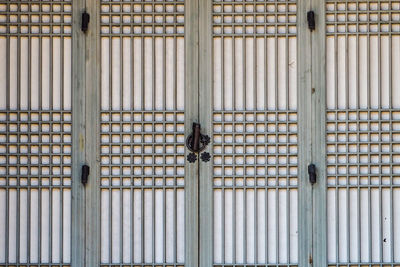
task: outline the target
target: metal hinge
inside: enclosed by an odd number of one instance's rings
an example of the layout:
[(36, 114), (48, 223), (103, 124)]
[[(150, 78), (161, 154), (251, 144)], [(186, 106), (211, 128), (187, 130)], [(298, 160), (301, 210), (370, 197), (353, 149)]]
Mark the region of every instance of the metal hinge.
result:
[(88, 29), (88, 25), (90, 20), (90, 16), (85, 10), (82, 14), (81, 29), (84, 33), (86, 33)]
[(90, 171), (90, 167), (88, 165), (84, 165), (82, 166), (81, 181), (83, 185), (84, 183), (84, 185), (88, 182), (88, 178)]
[(314, 11), (309, 11), (308, 10), (307, 15), (308, 26), (310, 30), (311, 31), (315, 30), (315, 16)]
[(316, 182), (316, 166), (314, 164), (310, 164), (308, 165), (308, 169), (309, 179), (311, 184), (315, 184)]

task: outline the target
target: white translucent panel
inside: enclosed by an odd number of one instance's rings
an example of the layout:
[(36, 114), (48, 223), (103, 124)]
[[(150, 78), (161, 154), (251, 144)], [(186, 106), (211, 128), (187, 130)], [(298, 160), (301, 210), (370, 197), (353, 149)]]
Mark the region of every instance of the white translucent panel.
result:
[(383, 260), (381, 257), (381, 249), (383, 241), (381, 237), (381, 219), (382, 221), (381, 212), (381, 205), (380, 192), (377, 188), (371, 190), (370, 194), (371, 216), (370, 221), (371, 219), (371, 262), (378, 262)]
[(16, 207), (17, 202), (17, 190), (9, 190), (8, 194), (9, 202), (9, 203), (13, 203), (7, 208), (9, 209), (8, 216), (8, 226), (9, 224), (8, 231), (8, 258), (9, 262), (14, 263), (16, 263), (17, 259), (17, 237), (17, 215), (18, 211)]
[(175, 84), (177, 81), (176, 73), (177, 75), (177, 66), (174, 64), (177, 62), (175, 57), (177, 49), (176, 46), (176, 40), (171, 37), (165, 38), (165, 66), (164, 70), (165, 74), (165, 94), (166, 110), (175, 110), (175, 101), (176, 95)]
[(184, 106), (184, 42), (183, 38), (161, 37), (128, 37), (116, 38), (102, 37), (101, 46), (102, 50), (101, 63), (101, 104), (102, 110), (108, 110), (110, 103), (113, 110), (130, 110), (131, 104), (135, 110), (183, 110)]
[(336, 199), (336, 194), (335, 190), (331, 189), (328, 189), (327, 192), (327, 256), (328, 262), (335, 262), (337, 253), (336, 248), (337, 241), (336, 236), (336, 231), (337, 219), (336, 212), (337, 208)]
[(50, 66), (50, 59), (51, 55), (50, 54), (51, 50), (50, 43), (50, 39), (48, 38), (42, 38), (41, 43), (41, 70), (40, 68), (41, 76), (40, 86), (41, 94), (40, 96), (41, 100), (41, 108), (45, 110), (49, 110), (50, 108), (50, 75), (51, 71)]
[(19, 237), (20, 235), (19, 242), (19, 261), (25, 263), (29, 262), (28, 261), (27, 240), (28, 242), (28, 204), (28, 194), (27, 190), (20, 190), (19, 217), (20, 215), (19, 224)]
[(139, 110), (143, 108), (142, 97), (143, 99), (142, 84), (143, 84), (142, 77), (143, 73), (142, 62), (142, 51), (143, 47), (142, 43), (142, 38), (137, 37), (133, 37), (133, 70), (134, 68), (133, 77), (133, 81), (134, 89), (133, 98), (134, 108), (135, 110)]
[(297, 108), (297, 41), (296, 37), (292, 37), (288, 39), (288, 58), (288, 74), (287, 72), (288, 78), (288, 87), (289, 85), (288, 92), (289, 96), (288, 97), (289, 101), (288, 105), (288, 109), (292, 110), (296, 110)]
[(266, 43), (264, 38), (257, 38), (255, 39), (256, 53), (256, 58), (255, 56), (256, 66), (255, 76), (256, 84), (256, 94), (257, 96), (255, 100), (256, 102), (256, 106), (257, 110), (262, 110), (266, 108), (266, 89), (265, 91), (266, 85), (266, 81), (267, 77), (265, 73), (266, 72), (265, 55), (265, 43)]
[(164, 199), (164, 194), (162, 190), (159, 189), (154, 191), (154, 202), (155, 200), (154, 207), (155, 211), (154, 216), (155, 220), (154, 221), (155, 226), (154, 227), (154, 236), (155, 242), (154, 247), (155, 253), (154, 258), (155, 256), (155, 262), (163, 262), (164, 254), (163, 250), (165, 242), (164, 237), (165, 235), (163, 227), (165, 225), (164, 210), (164, 203), (163, 197)]
[(166, 193), (165, 200), (165, 232), (166, 230), (165, 237), (165, 251), (166, 255), (165, 255), (167, 263), (168, 262), (172, 262), (174, 261), (175, 253), (174, 245), (175, 241), (175, 233), (176, 217), (176, 213), (174, 205), (176, 197), (176, 193), (175, 191), (171, 189), (167, 189), (165, 195)]
[(51, 61), (52, 67), (52, 96), (53, 98), (51, 99), (52, 103), (52, 108), (58, 110), (60, 110), (61, 106), (61, 79), (62, 75), (61, 70), (61, 54), (62, 52), (61, 47), (61, 43), (62, 39), (60, 38), (53, 38), (52, 43), (52, 63)]
[(279, 216), (279, 221), (277, 225), (279, 228), (278, 234), (279, 236), (279, 249), (278, 247), (279, 255), (279, 262), (282, 263), (288, 263), (287, 258), (288, 260), (288, 245), (289, 247), (288, 240), (288, 207), (288, 205), (289, 207), (287, 190), (279, 190), (278, 193), (279, 194), (278, 198), (279, 208), (278, 206), (279, 212), (278, 210)]
[(277, 99), (278, 97), (277, 92), (277, 88), (278, 84), (276, 79), (277, 73), (277, 67), (276, 65), (277, 55), (276, 38), (275, 38), (270, 37), (266, 39), (267, 46), (266, 48), (267, 58), (266, 62), (267, 70), (267, 98), (268, 110), (273, 110), (277, 109)]
[(122, 255), (122, 262), (127, 263), (131, 262), (131, 234), (132, 236), (131, 229), (132, 229), (131, 216), (132, 207), (131, 204), (132, 202), (131, 197), (132, 197), (131, 193), (129, 189), (125, 189), (123, 190), (122, 191), (122, 230), (121, 228), (122, 234), (122, 250), (123, 248)]
[(111, 39), (111, 51), (106, 51), (102, 52), (107, 55), (107, 54), (111, 57), (110, 62), (111, 73), (108, 75), (111, 75), (111, 100), (112, 110), (119, 110), (121, 105), (121, 63), (122, 59), (121, 54), (121, 42), (120, 38), (115, 37)]
[(133, 190), (133, 223), (133, 233), (137, 233), (133, 236), (134, 247), (133, 248), (133, 262), (138, 263), (142, 262), (142, 253), (143, 249), (142, 244), (143, 244), (142, 235), (143, 230), (142, 225), (142, 210), (143, 204), (142, 197), (142, 193), (140, 189), (135, 189), (137, 190)]
[(361, 261), (364, 262), (368, 262), (370, 259), (370, 253), (369, 246), (371, 238), (370, 225), (370, 221), (369, 217), (370, 217), (369, 191), (368, 189), (360, 189), (360, 222), (362, 222), (360, 225), (360, 241), (361, 257)]
[(214, 258), (214, 262), (217, 263), (222, 263), (224, 259), (223, 258), (223, 248), (224, 250), (223, 243), (224, 242), (223, 237), (224, 236), (223, 229), (224, 229), (222, 224), (223, 222), (223, 207), (222, 190), (214, 190), (213, 197), (214, 207), (213, 222), (214, 228), (213, 232)]
[(122, 91), (122, 109), (125, 110), (129, 110), (131, 109), (132, 91), (133, 93), (132, 86), (132, 73), (133, 69), (132, 58), (133, 60), (132, 53), (132, 48), (131, 44), (132, 42), (131, 38), (127, 37), (123, 37), (125, 38), (122, 38), (122, 64)]
[(183, 189), (178, 189), (176, 190), (177, 198), (177, 208), (176, 206), (177, 221), (176, 226), (178, 230), (176, 234), (177, 243), (177, 247), (176, 249), (177, 253), (176, 260), (179, 263), (184, 263), (185, 257), (184, 259), (185, 249), (185, 230), (184, 232), (185, 226), (185, 216), (184, 212), (185, 206), (185, 193)]
[(63, 100), (64, 109), (67, 110), (71, 110), (72, 106), (72, 42), (71, 38), (64, 38), (63, 41), (64, 50), (63, 51), (63, 60), (64, 66), (63, 71), (64, 69), (63, 76)]
[(287, 109), (288, 90), (287, 85), (287, 70), (288, 66), (287, 49), (288, 51), (287, 44), (287, 39), (285, 38), (278, 38), (277, 43), (278, 52), (277, 54), (278, 58), (277, 69), (277, 82), (278, 104), (278, 108), (279, 110), (283, 110)]
[(52, 244), (51, 248), (52, 262), (57, 263), (61, 262), (60, 261), (60, 253), (61, 249), (60, 244), (60, 237), (61, 218), (61, 194), (60, 190), (56, 189), (55, 188), (52, 192), (51, 210), (52, 214), (51, 221), (51, 230), (52, 228), (51, 237), (51, 244)]
[(337, 202), (338, 208), (338, 240), (337, 240), (339, 247), (339, 252), (338, 250), (339, 258), (339, 262), (346, 262), (348, 259), (347, 248), (348, 244), (348, 240), (347, 217), (348, 210), (347, 201), (348, 201), (347, 197), (346, 190), (342, 189), (338, 189), (338, 198)]
[(327, 37), (326, 42), (326, 99), (326, 104), (328, 109), (334, 109), (336, 106), (336, 96), (335, 92), (336, 84), (336, 80), (335, 76), (336, 70), (335, 51), (335, 39), (332, 37)]
[[(7, 206), (6, 204), (7, 194), (5, 189), (0, 189), (0, 235), (4, 237), (6, 236), (7, 212)], [(0, 262), (5, 262), (6, 256), (6, 249), (7, 245), (6, 242), (6, 238), (2, 238), (1, 240), (0, 238)]]
[(291, 189), (289, 190), (290, 196), (290, 201), (289, 206), (290, 204), (289, 213), (289, 228), (290, 226), (289, 233), (289, 239), (290, 259), (289, 257), (290, 262), (298, 262), (298, 208), (298, 190), (296, 189)]
[[(340, 70), (337, 74), (337, 102), (338, 108), (346, 108), (346, 104), (348, 100), (348, 98), (346, 90), (347, 87), (346, 82), (346, 74), (349, 70), (348, 71), (348, 67), (346, 64), (346, 37), (344, 36), (339, 36), (337, 39), (337, 69)], [(352, 70), (353, 72), (356, 70)], [(354, 73), (351, 74), (354, 75)]]
[(155, 64), (154, 57), (154, 39), (149, 37), (145, 37), (143, 41), (143, 56), (144, 60), (143, 65), (143, 70), (144, 74), (143, 76), (144, 90), (144, 101), (143, 105), (145, 110), (151, 110), (154, 108), (153, 103), (153, 98), (155, 97), (154, 90), (154, 75), (155, 77), (154, 68), (156, 66), (152, 65)]
[(225, 262), (229, 263), (233, 263), (235, 259), (234, 260), (234, 255), (236, 251), (234, 244), (234, 234), (236, 230), (234, 228), (234, 222), (236, 222), (234, 215), (234, 209), (233, 204), (234, 194), (232, 190), (225, 190), (224, 195), (223, 203), (225, 204), (223, 208), (225, 212), (223, 213), (224, 219), (224, 223), (224, 243), (223, 247), (225, 256)]
[(253, 190), (246, 190), (245, 195), (245, 211), (246, 211), (243, 217), (245, 218), (245, 225), (246, 225), (244, 233), (246, 234), (246, 258), (246, 262), (251, 263), (255, 263), (255, 254), (256, 248), (255, 244), (256, 240), (256, 217), (255, 219), (256, 214), (255, 210), (254, 210), (256, 206), (255, 197), (255, 191)]
[(257, 206), (256, 215), (257, 218), (256, 223), (257, 221), (256, 229), (257, 233), (256, 240), (257, 238), (256, 248), (257, 248), (256, 252), (258, 257), (257, 256), (256, 262), (259, 263), (266, 262), (266, 244), (267, 238), (266, 240), (267, 234), (267, 220), (268, 216), (266, 206), (267, 201), (266, 200), (266, 191), (262, 189), (258, 189), (256, 194), (256, 204), (257, 202), (256, 208)]
[[(238, 90), (234, 93), (238, 93), (240, 87), (243, 86), (242, 82), (242, 67), (241, 69), (242, 63), (241, 58), (233, 54), (234, 52), (233, 44), (235, 44), (235, 48), (240, 47), (242, 43), (238, 41), (233, 41), (232, 38), (224, 38), (223, 41), (223, 47), (222, 51), (223, 55), (221, 55), (223, 59), (223, 77), (222, 98), (224, 103), (223, 108), (226, 110), (232, 110), (234, 106), (233, 107), (233, 102), (237, 99), (233, 93), (236, 88), (238, 88)], [(233, 58), (235, 58), (235, 64), (233, 64)], [(237, 39), (241, 41), (243, 39)], [(233, 85), (235, 82), (235, 87)]]
[(223, 79), (222, 72), (222, 60), (221, 56), (222, 46), (222, 39), (220, 38), (214, 38), (213, 41), (213, 90), (213, 105), (215, 110), (221, 110), (222, 108), (222, 88), (223, 84), (222, 83)]
[(395, 252), (393, 256), (393, 258), (396, 262), (400, 260), (400, 253), (398, 253), (400, 250), (400, 190), (399, 188), (395, 188), (392, 193), (392, 197), (393, 205), (392, 203), (393, 225), (392, 239), (393, 241), (393, 249)]
[(110, 63), (109, 59), (110, 39), (108, 38), (102, 37), (101, 40), (101, 93), (101, 108), (104, 109), (108, 109), (109, 107), (110, 95), (109, 91), (110, 86), (109, 83), (109, 69)]
[(62, 246), (63, 248), (62, 253), (63, 259), (62, 257), (63, 262), (70, 263), (71, 261), (71, 199), (71, 190), (69, 189), (64, 189), (62, 193), (63, 195), (62, 203), (63, 205), (63, 211), (62, 215), (63, 220), (62, 222), (63, 226), (62, 231), (62, 239), (63, 241)]
[(391, 99), (393, 108), (400, 108), (400, 75), (397, 74), (400, 73), (400, 49), (397, 48), (400, 47), (400, 35), (397, 35), (392, 37), (392, 49), (391, 53), (392, 65), (391, 64), (392, 70), (392, 97)]
[(40, 69), (36, 66), (40, 66), (39, 60), (40, 62), (39, 55), (40, 52), (39, 47), (39, 38), (33, 37), (31, 39), (31, 60), (30, 68), (31, 72), (30, 75), (31, 86), (30, 84), (31, 92), (31, 97), (30, 101), (31, 109), (39, 109), (39, 96), (40, 98), (39, 89), (39, 71)]
[(390, 70), (390, 60), (391, 62), (390, 53), (390, 43), (391, 39), (387, 36), (381, 36), (380, 41), (381, 39), (381, 48), (379, 52), (381, 53), (381, 69), (380, 73), (381, 77), (380, 82), (381, 100), (382, 108), (389, 108), (390, 106), (390, 79), (391, 75)]
[(244, 71), (245, 77), (245, 98), (246, 102), (245, 105), (246, 109), (251, 110), (257, 109), (256, 108), (255, 101), (256, 97), (255, 84), (255, 78), (254, 80), (256, 67), (255, 64), (255, 46), (256, 40), (253, 38), (245, 38), (245, 56), (246, 54), (245, 61), (245, 67)]
[(9, 71), (9, 104), (11, 109), (17, 109), (18, 103), (18, 62), (18, 39), (14, 37), (12, 37), (9, 41), (9, 56), (10, 60)]
[(184, 38), (181, 38), (181, 37), (176, 39), (177, 50), (177, 54), (176, 65), (177, 63), (176, 71), (177, 87), (176, 104), (177, 110), (183, 110), (185, 106), (184, 104), (185, 94), (185, 60), (184, 47), (185, 43)]
[(110, 258), (109, 250), (110, 242), (109, 222), (110, 214), (110, 209), (109, 202), (110, 194), (109, 190), (101, 190), (101, 207), (100, 211), (101, 227), (100, 225), (101, 234), (100, 245), (101, 243), (100, 249), (101, 261), (102, 263), (107, 262), (109, 262)]
[(360, 218), (358, 218), (358, 194), (357, 190), (355, 188), (351, 189), (350, 189), (348, 193), (349, 197), (349, 241), (350, 253), (349, 257), (351, 262), (356, 262), (359, 260), (358, 257), (358, 250), (359, 252), (358, 242), (359, 238), (358, 233), (358, 223)]
[(110, 219), (111, 227), (111, 248), (112, 246), (111, 255), (111, 262), (114, 263), (118, 263), (120, 259), (121, 247), (120, 248), (121, 240), (121, 213), (120, 215), (121, 207), (121, 191), (117, 189), (113, 189), (115, 190), (111, 190), (111, 221)]
[(40, 218), (40, 242), (41, 246), (40, 251), (40, 258), (41, 262), (49, 262), (50, 260), (50, 247), (51, 249), (50, 242), (50, 192), (48, 189), (44, 189), (40, 191), (40, 199), (41, 203), (40, 207), (41, 211)]
[(165, 67), (164, 56), (165, 56), (164, 49), (164, 42), (163, 38), (159, 37), (156, 37), (154, 43), (154, 62), (156, 63), (154, 67), (154, 78), (155, 82), (154, 87), (154, 100), (155, 104), (154, 109), (158, 110), (162, 110), (165, 109), (164, 104), (164, 100), (166, 97), (164, 88), (165, 82), (164, 71)]
[(277, 248), (278, 235), (277, 231), (279, 222), (277, 217), (278, 211), (277, 204), (277, 190), (270, 189), (266, 191), (268, 192), (267, 199), (267, 210), (268, 214), (267, 229), (267, 233), (268, 239), (267, 243), (268, 257), (268, 262), (273, 263), (278, 263), (278, 246)]
[(354, 75), (358, 76), (359, 82), (359, 95), (358, 93), (359, 107), (362, 108), (368, 108), (369, 106), (368, 100), (370, 97), (370, 93), (369, 91), (370, 87), (370, 83), (368, 70), (368, 66), (370, 62), (368, 62), (368, 40), (367, 36), (360, 36), (358, 40), (358, 64), (359, 70), (358, 74), (350, 71), (349, 75)]
[(391, 245), (393, 242), (392, 238), (393, 239), (391, 227), (392, 221), (393, 219), (391, 213), (391, 209), (393, 204), (391, 202), (391, 195), (392, 193), (390, 189), (386, 188), (381, 191), (382, 202), (381, 211), (381, 215), (383, 219), (381, 222), (382, 244), (382, 256), (383, 262), (390, 262), (391, 260)]
[[(0, 109), (4, 110), (6, 108), (6, 104), (7, 98), (6, 99), (7, 89), (7, 85), (5, 81), (7, 80), (7, 64), (6, 60), (1, 60), (0, 63), (0, 80), (4, 81), (0, 83)], [(0, 58), (5, 59), (8, 52), (7, 51), (7, 40), (4, 36), (0, 36)]]
[[(400, 37), (396, 35), (390, 37), (384, 36), (348, 35), (350, 36), (340, 35), (335, 37), (327, 36), (327, 67), (326, 71), (327, 85), (327, 107), (330, 109), (338, 108), (343, 109), (349, 108), (353, 109), (358, 108), (395, 108), (400, 106), (396, 101), (399, 99), (398, 79), (397, 70), (399, 54), (398, 49), (393, 49), (393, 46)], [(392, 43), (392, 49), (390, 49), (390, 43)], [(336, 107), (336, 97), (338, 102)]]
[(237, 189), (234, 193), (234, 216), (233, 218), (235, 227), (234, 231), (235, 243), (235, 248), (234, 252), (236, 256), (234, 260), (240, 263), (245, 262), (245, 252), (246, 248), (245, 241), (247, 237), (245, 226), (246, 217), (245, 208), (245, 194), (244, 190)]
[[(349, 108), (353, 109), (357, 108), (359, 104), (358, 93), (359, 87), (358, 89), (359, 81), (357, 69), (358, 63), (357, 61), (358, 59), (357, 47), (358, 41), (356, 36), (348, 36), (347, 42), (348, 44), (348, 67), (349, 71), (348, 76), (348, 88)], [(340, 96), (339, 91), (338, 93), (338, 99)], [(345, 103), (341, 106), (345, 107)], [(344, 90), (342, 93), (346, 93)], [(340, 68), (337, 70), (340, 71)]]
[(30, 241), (30, 256), (31, 254), (30, 261), (33, 262), (38, 262), (39, 260), (39, 223), (39, 190), (35, 189), (31, 190), (30, 213), (31, 218), (30, 225), (30, 234), (31, 232)]

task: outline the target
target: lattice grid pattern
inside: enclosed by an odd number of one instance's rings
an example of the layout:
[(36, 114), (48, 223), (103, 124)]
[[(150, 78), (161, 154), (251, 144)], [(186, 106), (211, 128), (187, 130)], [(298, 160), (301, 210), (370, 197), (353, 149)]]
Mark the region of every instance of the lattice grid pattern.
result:
[(214, 36), (224, 36), (247, 35), (251, 36), (255, 35), (259, 36), (275, 36), (279, 35), (288, 36), (292, 36), (296, 35), (296, 1), (244, 1), (240, 0), (232, 1), (215, 0), (213, 3), (213, 32)]
[(170, 1), (157, 0), (153, 1), (117, 1), (101, 0), (101, 33), (103, 36), (109, 34), (114, 34), (131, 35), (135, 34), (146, 35), (157, 35), (168, 34), (169, 36), (174, 35), (178, 35), (183, 36), (184, 30), (184, 0)]
[(328, 238), (330, 262), (336, 257), (336, 262), (398, 262), (400, 256), (398, 235), (400, 223), (400, 215), (397, 211), (399, 207), (398, 203), (400, 195), (400, 110), (392, 109), (364, 110), (329, 110), (327, 114), (327, 176), (328, 198)]
[(326, 138), (327, 148), (327, 255), (329, 266), (400, 266), (400, 214), (399, 210), (400, 194), (400, 82), (398, 74), (400, 70), (400, 3), (396, 1), (326, 1), (326, 8), (327, 88)]
[(65, 36), (70, 36), (72, 31), (72, 5), (71, 0), (39, 1), (32, 1), (22, 0), (20, 1), (5, 1), (6, 3), (0, 3), (0, 36), (12, 34), (42, 36), (50, 35)]
[(326, 3), (326, 31), (327, 35), (338, 34), (367, 33), (379, 33), (381, 34), (400, 33), (400, 5), (399, 1), (346, 1), (328, 0)]
[(72, 78), (72, 4), (71, 0), (59, 1), (22, 1), (1, 1), (0, 6), (0, 57), (4, 60), (0, 61), (0, 89), (0, 183), (0, 266), (68, 266), (71, 261), (71, 249), (72, 145)]
[(2, 235), (0, 258), (0, 263), (21, 263), (38, 263), (43, 262), (52, 263), (69, 262), (71, 258), (70, 237), (71, 196), (72, 116), (71, 112), (55, 111), (0, 111), (0, 186), (1, 210), (6, 213), (1, 215)]
[[(359, 177), (363, 176), (364, 178), (375, 177), (387, 178), (392, 177), (393, 181), (400, 175), (400, 110), (384, 110), (345, 110), (329, 111), (327, 114), (327, 138), (328, 186), (333, 185), (339, 185), (339, 177), (345, 177), (350, 176)], [(386, 179), (381, 182), (388, 182)], [(364, 179), (363, 183), (369, 179)]]
[(131, 111), (114, 111), (106, 112), (102, 111), (101, 116), (101, 178), (102, 218), (101, 222), (102, 228), (102, 263), (112, 262), (112, 266), (119, 262), (130, 263), (141, 266), (148, 266), (144, 263), (169, 263), (174, 266), (183, 261), (183, 249), (184, 245), (183, 232), (177, 231), (177, 227), (182, 226), (184, 219), (184, 167), (185, 163), (184, 152), (184, 113), (176, 111)]
[[(167, 182), (166, 178), (173, 178), (175, 186), (178, 180), (183, 179), (184, 171), (184, 116), (183, 112), (120, 112), (113, 111), (108, 113), (102, 112), (101, 133), (101, 163), (102, 161), (101, 173), (102, 177), (107, 177), (111, 179), (114, 177), (134, 178), (138, 177), (147, 179), (152, 177), (164, 178), (163, 182)], [(107, 179), (102, 179), (102, 185), (123, 185), (112, 183)], [(179, 184), (183, 187), (183, 180)]]
[(214, 174), (213, 178), (214, 200), (214, 266), (226, 265), (241, 266), (253, 266), (253, 264), (280, 264), (288, 267), (297, 262), (297, 190), (298, 183), (297, 172), (297, 111), (214, 111), (213, 124), (213, 166)]

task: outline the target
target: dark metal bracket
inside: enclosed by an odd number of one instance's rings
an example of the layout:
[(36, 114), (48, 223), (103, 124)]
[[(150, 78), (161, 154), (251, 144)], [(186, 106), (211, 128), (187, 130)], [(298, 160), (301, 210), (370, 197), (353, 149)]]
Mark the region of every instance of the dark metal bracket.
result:
[(90, 171), (90, 167), (87, 165), (83, 165), (82, 167), (81, 180), (82, 184), (86, 185), (87, 181), (88, 183), (88, 178)]
[[(192, 128), (192, 133), (187, 137), (186, 142), (186, 144), (187, 148), (192, 152), (188, 154), (187, 159), (190, 163), (194, 163), (197, 159), (197, 157), (196, 153), (199, 153), (206, 149), (207, 146), (210, 142), (210, 136), (201, 134), (200, 129), (201, 129), (200, 124), (196, 123), (193, 123)], [(204, 152), (201, 156), (201, 160), (205, 162), (209, 161), (211, 157), (209, 153), (208, 152)]]
[(82, 14), (81, 29), (84, 33), (86, 33), (88, 29), (88, 25), (90, 20), (90, 16), (85, 10)]
[(316, 182), (316, 166), (314, 164), (310, 164), (309, 166), (308, 164), (308, 169), (309, 179), (311, 184), (315, 184)]
[(315, 15), (314, 11), (309, 11), (308, 10), (307, 15), (308, 26), (310, 30), (311, 31), (315, 30)]

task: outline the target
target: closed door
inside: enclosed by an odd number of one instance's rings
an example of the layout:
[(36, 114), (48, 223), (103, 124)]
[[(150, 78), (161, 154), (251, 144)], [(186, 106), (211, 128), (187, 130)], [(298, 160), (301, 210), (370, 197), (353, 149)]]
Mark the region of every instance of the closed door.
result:
[[(400, 264), (399, 162), (400, 86), (400, 3), (396, 1), (325, 1), (161, 0), (95, 1), (73, 0), (69, 1), (7, 1), (0, 4), (0, 50), (4, 59), (0, 64), (0, 150), (0, 248), (0, 266), (263, 266), (396, 266)], [(87, 30), (82, 29), (82, 13), (91, 15)], [(85, 164), (90, 168), (86, 183), (82, 168)]]
[(399, 133), (400, 119), (400, 89), (399, 85), (400, 49), (400, 3), (396, 1), (383, 1), (377, 2), (367, 1), (343, 3), (339, 1), (327, 1), (325, 5), (326, 11), (326, 142), (327, 207), (327, 260), (330, 265), (345, 264), (351, 266), (358, 264), (383, 264), (396, 267), (400, 261), (400, 217), (399, 209), (400, 191), (399, 187), (400, 177), (400, 137)]

